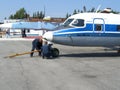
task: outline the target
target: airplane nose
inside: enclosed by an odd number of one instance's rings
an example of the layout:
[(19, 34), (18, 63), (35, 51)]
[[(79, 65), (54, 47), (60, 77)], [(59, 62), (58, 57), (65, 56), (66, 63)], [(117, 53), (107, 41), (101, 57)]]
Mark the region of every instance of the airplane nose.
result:
[(43, 36), (43, 38), (49, 41), (52, 41), (53, 39), (53, 32), (46, 32)]

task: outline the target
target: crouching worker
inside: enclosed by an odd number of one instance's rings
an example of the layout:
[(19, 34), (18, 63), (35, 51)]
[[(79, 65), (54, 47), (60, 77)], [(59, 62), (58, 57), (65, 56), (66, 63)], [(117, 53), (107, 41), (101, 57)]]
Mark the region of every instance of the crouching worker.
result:
[(30, 55), (32, 58), (33, 56), (35, 48), (37, 51), (38, 49), (38, 55), (41, 56), (41, 52), (42, 42), (42, 38), (37, 38), (33, 40), (32, 43), (32, 49)]
[(44, 44), (41, 49), (42, 58), (44, 59), (45, 58), (49, 59), (51, 56), (51, 48), (52, 50), (50, 43), (49, 45), (47, 41), (45, 41)]

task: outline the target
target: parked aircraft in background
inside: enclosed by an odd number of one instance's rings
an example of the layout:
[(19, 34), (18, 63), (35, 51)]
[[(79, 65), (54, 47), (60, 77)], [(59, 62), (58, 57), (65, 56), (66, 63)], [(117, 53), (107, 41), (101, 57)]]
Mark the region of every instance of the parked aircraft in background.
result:
[(56, 22), (27, 22), (23, 21), (25, 22), (21, 21), (23, 22), (19, 21), (19, 22), (7, 23), (6, 23), (0, 25), (0, 29), (3, 31), (7, 31), (5, 30), (10, 29), (10, 35), (13, 36), (20, 36), (22, 32), (22, 30), (25, 30), (26, 35), (29, 36), (39, 36), (43, 35), (44, 32), (48, 30), (52, 30), (54, 28), (58, 25), (60, 24)]
[(74, 46), (95, 46), (112, 47), (116, 47), (119, 53), (120, 51), (120, 16), (119, 14), (107, 13), (80, 13), (69, 17), (62, 25), (55, 29), (58, 29), (54, 31), (46, 32), (43, 36), (43, 38), (49, 41), (51, 41), (55, 43), (60, 44)]

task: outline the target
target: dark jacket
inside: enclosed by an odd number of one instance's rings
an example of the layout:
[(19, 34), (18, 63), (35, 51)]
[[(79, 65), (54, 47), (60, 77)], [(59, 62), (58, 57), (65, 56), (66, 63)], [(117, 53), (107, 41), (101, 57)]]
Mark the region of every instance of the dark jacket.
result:
[(38, 41), (40, 40), (36, 38), (37, 39), (34, 39), (32, 43), (34, 48), (38, 49), (37, 50), (41, 49), (42, 45), (42, 42)]
[(51, 46), (48, 44), (44, 44), (46, 45), (43, 45), (41, 49), (42, 53), (42, 56), (50, 57), (51, 55)]

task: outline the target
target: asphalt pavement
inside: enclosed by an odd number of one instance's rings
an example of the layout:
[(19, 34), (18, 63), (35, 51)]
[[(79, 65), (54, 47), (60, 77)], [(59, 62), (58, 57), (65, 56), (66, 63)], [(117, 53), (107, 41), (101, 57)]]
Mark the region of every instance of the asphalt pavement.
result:
[(31, 50), (31, 44), (32, 40), (28, 39), (12, 39), (2, 40), (1, 38), (0, 43), (0, 90), (120, 90), (120, 54), (116, 53), (116, 51), (104, 51), (104, 47), (78, 47), (66, 46), (54, 44), (53, 46), (59, 49), (60, 51), (60, 55), (58, 58), (50, 59), (42, 59), (42, 58), (38, 56), (38, 53), (34, 53), (34, 57), (31, 58), (29, 54), (24, 55), (15, 57), (13, 58), (3, 58), (6, 56), (11, 55), (17, 53), (27, 52)]

